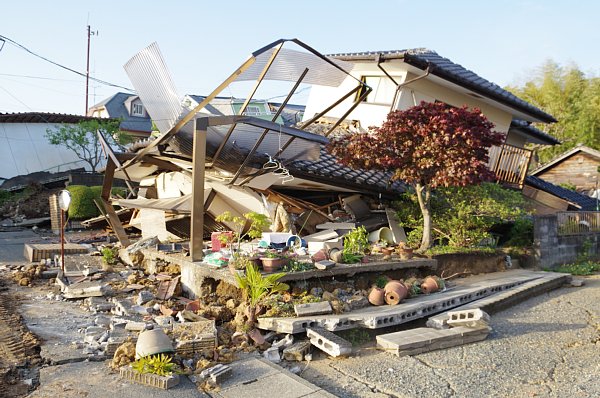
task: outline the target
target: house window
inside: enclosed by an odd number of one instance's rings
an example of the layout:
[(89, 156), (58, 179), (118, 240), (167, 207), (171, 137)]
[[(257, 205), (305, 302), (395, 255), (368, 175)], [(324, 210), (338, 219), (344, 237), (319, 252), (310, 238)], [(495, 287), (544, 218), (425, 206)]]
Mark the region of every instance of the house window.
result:
[[(361, 81), (372, 88), (372, 90), (362, 102), (390, 105), (394, 99), (394, 95), (396, 90), (396, 86), (392, 80), (386, 76), (362, 76)], [(358, 98), (363, 95), (364, 91), (361, 89), (358, 94)], [(394, 80), (398, 81), (402, 78), (394, 76)]]
[(262, 113), (259, 107), (257, 106), (256, 106), (251, 105), (247, 106), (245, 111), (244, 114), (248, 116), (258, 116), (262, 114)]
[(134, 103), (133, 105), (132, 103), (132, 115), (135, 116), (142, 116), (143, 118), (144, 114), (143, 105), (138, 103)]

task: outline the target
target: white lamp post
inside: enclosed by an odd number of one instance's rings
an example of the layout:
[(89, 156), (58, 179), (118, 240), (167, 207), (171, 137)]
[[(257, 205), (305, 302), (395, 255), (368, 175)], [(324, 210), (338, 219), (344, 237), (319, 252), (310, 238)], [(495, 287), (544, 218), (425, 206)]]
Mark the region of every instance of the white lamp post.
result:
[(64, 251), (64, 230), (65, 226), (64, 215), (68, 209), (71, 201), (71, 197), (69, 191), (63, 189), (58, 196), (58, 203), (61, 210), (60, 219), (60, 228), (61, 250), (61, 269), (64, 275), (65, 270)]

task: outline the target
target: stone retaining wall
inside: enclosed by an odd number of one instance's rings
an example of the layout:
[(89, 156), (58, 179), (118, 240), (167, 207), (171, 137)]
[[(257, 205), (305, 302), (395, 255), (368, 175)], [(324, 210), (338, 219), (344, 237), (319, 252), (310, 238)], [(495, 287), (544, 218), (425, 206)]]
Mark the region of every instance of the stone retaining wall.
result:
[(591, 245), (589, 254), (595, 258), (600, 258), (600, 234), (588, 234), (565, 236), (558, 235), (558, 224), (556, 215), (548, 215), (534, 217), (534, 252), (536, 265), (542, 268), (554, 268), (563, 264), (575, 262), (577, 258), (582, 252), (586, 241), (590, 241)]

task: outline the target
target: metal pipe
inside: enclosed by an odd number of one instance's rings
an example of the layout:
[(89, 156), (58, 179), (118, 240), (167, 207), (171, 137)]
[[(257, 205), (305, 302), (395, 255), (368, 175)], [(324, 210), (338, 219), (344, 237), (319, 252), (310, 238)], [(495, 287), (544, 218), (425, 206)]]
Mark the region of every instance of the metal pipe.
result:
[[(256, 92), (273, 63), (282, 47), (284, 43), (282, 42), (275, 47), (272, 54), (267, 63), (263, 69), (261, 73), (249, 95), (244, 102), (238, 113), (240, 115), (242, 115), (246, 109), (247, 106)], [(211, 163), (204, 166), (207, 167), (213, 167), (217, 160), (224, 147), (229, 139), (235, 128), (238, 123), (233, 123), (213, 156)]]
[(353, 106), (348, 109), (338, 120), (325, 134), (325, 137), (327, 137), (332, 133), (334, 129), (338, 127), (342, 121), (346, 119), (353, 110), (372, 92), (372, 88), (368, 86), (365, 86), (365, 90), (355, 102)]
[(394, 108), (396, 104), (397, 98), (399, 94), (400, 89), (409, 84), (427, 77), (433, 70), (433, 65), (429, 64), (426, 70), (424, 75), (418, 76), (414, 78), (407, 81), (401, 83), (397, 85), (396, 89), (392, 103), (390, 107), (390, 112), (395, 110)]
[(382, 54), (380, 53), (379, 52), (376, 56), (375, 60), (376, 60), (378, 68), (391, 80), (396, 86), (400, 85), (394, 79), (381, 65), (381, 64), (383, 61)]
[[(270, 129), (265, 129), (261, 135), (259, 139), (255, 144), (247, 156), (242, 164), (238, 169), (236, 173), (228, 185), (233, 185), (249, 161), (251, 157), (255, 152), (264, 139), (264, 138)], [(275, 122), (283, 110), (306, 75), (310, 69), (305, 68), (303, 72), (292, 88), (279, 108), (273, 117), (271, 121)]]
[(61, 243), (61, 269), (64, 276), (65, 269), (64, 248), (64, 230), (65, 226), (64, 217), (65, 212), (61, 207), (60, 224), (60, 231), (61, 231), (60, 235)]

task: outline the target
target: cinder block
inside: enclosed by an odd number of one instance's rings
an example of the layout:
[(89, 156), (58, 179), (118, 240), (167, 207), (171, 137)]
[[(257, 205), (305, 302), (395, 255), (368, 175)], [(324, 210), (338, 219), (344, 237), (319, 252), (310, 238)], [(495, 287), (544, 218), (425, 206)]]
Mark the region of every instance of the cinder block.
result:
[(292, 361), (303, 361), (305, 355), (309, 352), (310, 348), (310, 341), (301, 341), (295, 343), (289, 347), (285, 348), (283, 351), (283, 356), (285, 360)]
[(218, 364), (210, 368), (203, 370), (200, 374), (200, 378), (205, 379), (210, 378), (214, 384), (220, 384), (232, 375), (232, 368), (228, 365)]
[(476, 327), (483, 327), (488, 325), (490, 321), (489, 315), (477, 307), (476, 309), (470, 309), (458, 311), (452, 311), (448, 312), (448, 319), (446, 323), (452, 328), (453, 327), (464, 326), (473, 328)]
[(431, 351), (462, 345), (468, 343), (485, 339), (491, 330), (488, 326), (475, 328), (461, 326), (450, 329), (439, 330), (424, 328), (420, 328), (377, 336), (377, 343), (378, 347), (399, 356), (414, 355)]
[(307, 336), (309, 337), (311, 344), (315, 346), (333, 357), (349, 355), (352, 351), (352, 347), (351, 343), (333, 333), (321, 328), (307, 328)]
[(304, 316), (313, 315), (328, 314), (332, 313), (332, 309), (331, 305), (329, 301), (324, 301), (320, 302), (302, 304), (298, 304), (293, 307), (297, 316)]

